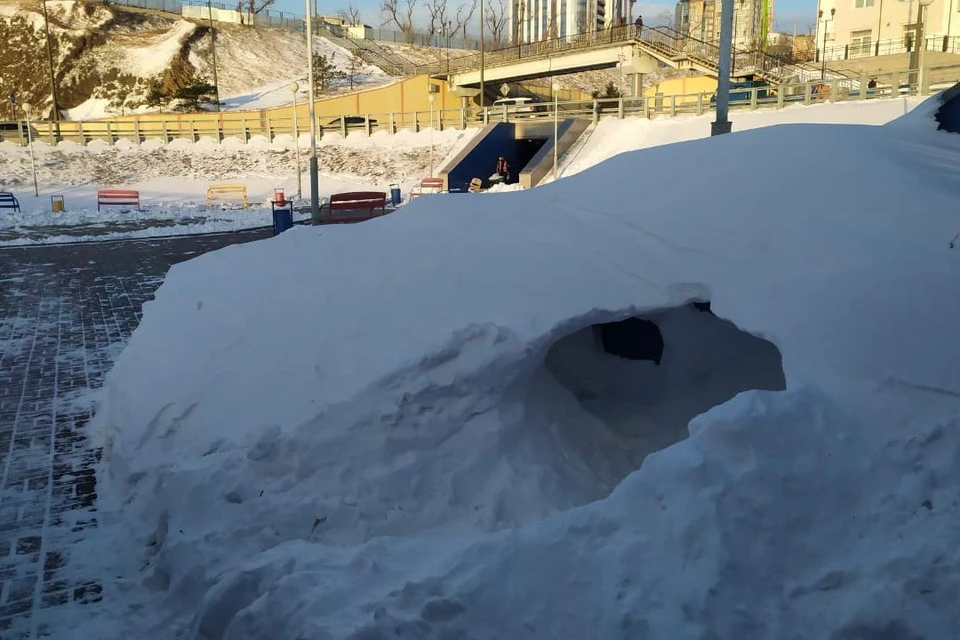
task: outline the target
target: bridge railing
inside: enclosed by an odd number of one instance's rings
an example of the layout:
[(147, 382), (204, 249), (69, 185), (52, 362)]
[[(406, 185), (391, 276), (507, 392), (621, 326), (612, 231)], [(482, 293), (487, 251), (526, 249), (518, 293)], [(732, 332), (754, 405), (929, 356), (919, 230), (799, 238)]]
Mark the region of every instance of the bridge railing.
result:
[[(636, 30), (632, 25), (625, 25), (602, 30), (597, 30), (561, 37), (545, 39), (540, 41), (509, 46), (484, 52), (484, 68), (500, 66), (522, 60), (541, 58), (572, 50), (586, 49), (618, 42), (626, 42), (634, 37)], [(420, 72), (443, 73), (454, 73), (472, 71), (480, 68), (480, 53), (457, 58), (444, 63), (423, 65)]]
[[(271, 117), (255, 112), (224, 112), (219, 118), (212, 114), (185, 114), (169, 118), (158, 118), (154, 115), (103, 121), (68, 121), (59, 123), (60, 140), (86, 144), (96, 141), (115, 143), (123, 139), (138, 143), (153, 139), (169, 142), (178, 139), (198, 141), (204, 138), (219, 140), (232, 138), (247, 142), (260, 138), (271, 142), (284, 135), (292, 140), (295, 123), (293, 117)], [(929, 86), (917, 87), (915, 70), (873, 76), (877, 85), (871, 87), (867, 77), (818, 80), (798, 84), (731, 90), (730, 108), (736, 110), (784, 107), (788, 105), (892, 98), (929, 93)], [(527, 122), (553, 119), (554, 102), (542, 102), (543, 111), (535, 114), (517, 113), (507, 108), (453, 109), (372, 114), (350, 119), (339, 118), (336, 124), (329, 124), (330, 115), (318, 115), (318, 127), (323, 135), (373, 134), (379, 132), (393, 133), (405, 129), (416, 131), (427, 129), (463, 129), (493, 122)], [(604, 117), (671, 117), (684, 114), (702, 115), (714, 109), (712, 93), (693, 93), (668, 96), (659, 95), (636, 98), (609, 98), (557, 102), (557, 117), (589, 117), (595, 122)], [(960, 81), (960, 64), (926, 68), (924, 85), (947, 86)], [(57, 142), (56, 125), (51, 122), (33, 122), (32, 133), (35, 141), (53, 143)], [(27, 137), (25, 126), (21, 123), (20, 131), (0, 131), (0, 139), (26, 145)], [(296, 122), (297, 131), (303, 136), (309, 129), (309, 117), (299, 116)]]
[[(835, 61), (895, 54), (911, 53), (916, 49), (915, 40), (911, 33), (900, 37), (856, 44), (838, 45), (822, 49), (818, 47), (815, 53), (815, 61)], [(949, 36), (933, 34), (924, 37), (924, 50), (933, 52), (960, 53), (960, 36)]]

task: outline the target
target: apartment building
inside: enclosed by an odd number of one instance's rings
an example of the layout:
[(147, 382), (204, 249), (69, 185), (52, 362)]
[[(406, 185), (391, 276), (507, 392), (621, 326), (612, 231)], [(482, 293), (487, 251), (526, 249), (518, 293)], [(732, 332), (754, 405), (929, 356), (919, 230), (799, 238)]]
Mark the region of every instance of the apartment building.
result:
[[(754, 50), (767, 41), (767, 35), (772, 32), (773, 22), (773, 0), (733, 0), (734, 14), (734, 45), (737, 49)], [(720, 32), (721, 0), (679, 0), (675, 10), (675, 28), (680, 32), (695, 39), (715, 44), (719, 44)]]
[[(899, 53), (913, 50), (920, 4), (915, 0), (819, 0), (815, 43), (818, 52), (825, 52), (826, 60), (833, 60)], [(955, 41), (960, 34), (960, 0), (935, 0), (926, 8), (924, 26), (924, 39), (928, 50), (959, 52), (960, 48)]]
[(627, 23), (635, 0), (511, 0), (508, 5), (508, 23), (510, 27), (510, 40), (515, 43), (531, 43), (551, 38), (568, 37), (581, 33), (603, 29), (613, 25)]

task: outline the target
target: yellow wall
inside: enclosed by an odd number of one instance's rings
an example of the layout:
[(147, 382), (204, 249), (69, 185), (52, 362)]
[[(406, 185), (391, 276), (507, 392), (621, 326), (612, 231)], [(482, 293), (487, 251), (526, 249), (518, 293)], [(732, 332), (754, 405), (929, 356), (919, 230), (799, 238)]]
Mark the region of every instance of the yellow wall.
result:
[[(428, 98), (428, 75), (421, 75), (400, 80), (379, 88), (364, 90), (349, 94), (321, 98), (316, 101), (318, 119), (322, 124), (341, 115), (375, 115), (384, 116), (390, 113), (413, 112), (429, 112), (431, 107)], [(151, 130), (157, 129), (165, 121), (170, 129), (188, 128), (192, 121), (198, 131), (209, 129), (215, 131), (213, 124), (219, 116), (225, 121), (238, 122), (246, 119), (251, 126), (265, 123), (267, 118), (280, 120), (292, 118), (293, 105), (268, 109), (243, 111), (190, 113), (154, 113), (131, 116), (116, 116), (96, 121), (116, 123), (117, 131), (133, 131), (133, 122), (138, 121)], [(434, 110), (461, 109), (461, 100), (447, 89), (446, 83), (440, 80), (432, 80), (440, 88), (433, 106)], [(298, 117), (308, 118), (308, 103), (298, 104)], [(64, 122), (64, 126), (72, 131), (76, 129), (76, 123)]]
[[(665, 96), (689, 94), (708, 93), (714, 93), (717, 88), (717, 80), (704, 76), (695, 76), (693, 77), (684, 77), (667, 79), (656, 85), (647, 88), (644, 92), (645, 97), (655, 97), (656, 93), (661, 93)], [(690, 100), (696, 100), (695, 96), (690, 98)]]

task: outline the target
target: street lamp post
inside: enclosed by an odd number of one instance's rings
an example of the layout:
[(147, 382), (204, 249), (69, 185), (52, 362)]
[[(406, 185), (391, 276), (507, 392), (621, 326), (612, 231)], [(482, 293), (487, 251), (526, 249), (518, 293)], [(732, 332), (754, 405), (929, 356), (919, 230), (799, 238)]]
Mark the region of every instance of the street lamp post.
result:
[(925, 47), (925, 29), (926, 9), (934, 0), (918, 0), (919, 9), (918, 10), (916, 48), (917, 88), (917, 95), (922, 95), (924, 86), (925, 76), (923, 62)]
[(28, 145), (30, 155), (34, 186), (35, 197), (39, 197), (38, 183), (36, 166), (33, 145), (31, 119), (31, 112), (32, 108), (29, 103), (24, 103), (23, 107), (25, 111), (27, 127)]
[(554, 128), (553, 151), (553, 180), (556, 181), (558, 177), (558, 147), (559, 143), (558, 134), (558, 122), (559, 118), (558, 113), (558, 95), (560, 88), (559, 82), (554, 78), (552, 82), (552, 88), (554, 100)]
[(721, 135), (731, 132), (732, 126), (728, 119), (728, 111), (730, 92), (731, 58), (733, 19), (733, 0), (722, 0), (720, 40), (720, 57), (718, 61), (718, 81), (716, 115), (716, 120), (711, 125), (711, 136)]
[(431, 90), (428, 95), (428, 100), (430, 104), (430, 172), (429, 176), (433, 178), (434, 172), (434, 119), (433, 121), (434, 113), (434, 103), (436, 99), (436, 94)]
[(306, 0), (306, 13), (308, 72), (309, 76), (308, 87), (309, 108), (311, 148), (309, 162), (311, 197), (311, 222), (318, 225), (321, 221), (319, 201), (319, 187), (317, 149), (317, 133), (314, 66), (313, 55), (313, 26), (311, 8), (311, 0)]
[(479, 82), (480, 86), (480, 94), (479, 107), (483, 109), (485, 102), (485, 55), (484, 32), (484, 0), (479, 0), (480, 22), (480, 27), (479, 31), (480, 37), (480, 78)]
[(50, 80), (51, 96), (53, 104), (53, 118), (55, 123), (56, 137), (58, 142), (61, 136), (60, 125), (60, 114), (58, 97), (58, 93), (56, 89), (56, 84), (52, 48), (46, 2), (48, 0), (41, 0), (44, 18), (44, 26), (48, 59), (48, 68)]
[(295, 81), (290, 84), (290, 89), (293, 94), (293, 112), (292, 125), (296, 164), (297, 194), (299, 200), (302, 196), (302, 176), (300, 152), (299, 141), (298, 116), (297, 93), (300, 87), (298, 83)]
[(744, 0), (738, 0), (736, 7), (739, 7), (739, 11), (735, 10), (734, 15), (733, 41), (732, 46), (732, 62), (731, 67), (735, 73), (736, 67), (736, 59), (737, 51), (736, 46), (738, 35), (738, 28), (739, 16), (743, 8)]
[(216, 41), (212, 15), (212, 0), (208, 0), (208, 16), (212, 55), (212, 59), (213, 79), (217, 112), (221, 112), (218, 77), (216, 51)]
[[(821, 81), (825, 80), (826, 58), (826, 49), (827, 31), (828, 33), (827, 24), (828, 21), (824, 19), (823, 22), (823, 42), (821, 50)], [(830, 20), (832, 23), (836, 9), (831, 7), (830, 14)], [(823, 18), (823, 10), (818, 10), (818, 20)]]

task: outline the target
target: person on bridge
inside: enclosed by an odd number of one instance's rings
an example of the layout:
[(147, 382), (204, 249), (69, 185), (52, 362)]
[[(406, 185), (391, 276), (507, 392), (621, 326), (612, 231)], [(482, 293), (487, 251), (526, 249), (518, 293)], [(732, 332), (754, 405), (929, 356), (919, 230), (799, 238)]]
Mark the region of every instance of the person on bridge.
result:
[(636, 20), (635, 19), (636, 35), (638, 37), (640, 37), (642, 32), (643, 27), (643, 23), (642, 16), (638, 16)]

